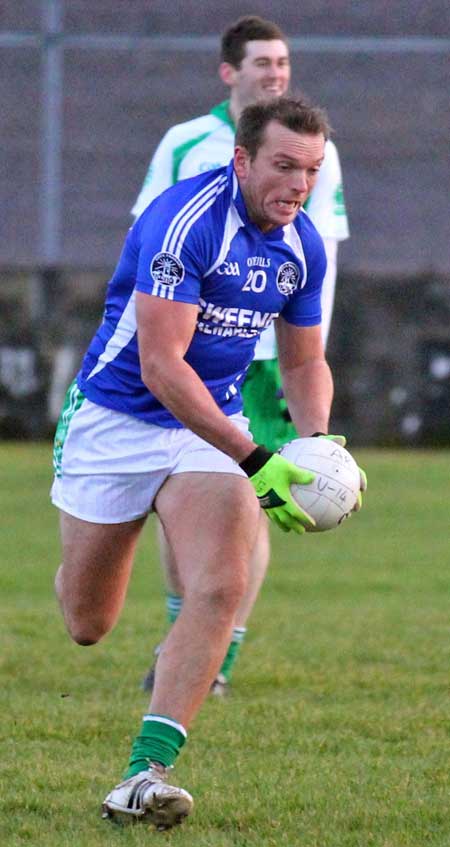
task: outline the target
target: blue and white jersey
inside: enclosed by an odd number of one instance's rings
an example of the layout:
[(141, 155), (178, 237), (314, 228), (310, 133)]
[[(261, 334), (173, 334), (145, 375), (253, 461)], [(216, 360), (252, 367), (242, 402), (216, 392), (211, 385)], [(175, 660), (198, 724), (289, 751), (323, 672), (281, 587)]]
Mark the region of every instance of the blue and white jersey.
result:
[(307, 215), (301, 211), (292, 224), (264, 233), (250, 221), (233, 167), (229, 165), (177, 183), (154, 200), (130, 229), (119, 261), (108, 287), (104, 319), (86, 353), (78, 379), (79, 389), (93, 402), (164, 427), (182, 426), (147, 388), (141, 380), (136, 328), (135, 290), (155, 297), (195, 304), (198, 308), (197, 325), (185, 359), (201, 378), (224, 413), (230, 415), (242, 409), (240, 389), (260, 333), (280, 314), (290, 323), (300, 326), (321, 324), (320, 296), (326, 261), (322, 240)]

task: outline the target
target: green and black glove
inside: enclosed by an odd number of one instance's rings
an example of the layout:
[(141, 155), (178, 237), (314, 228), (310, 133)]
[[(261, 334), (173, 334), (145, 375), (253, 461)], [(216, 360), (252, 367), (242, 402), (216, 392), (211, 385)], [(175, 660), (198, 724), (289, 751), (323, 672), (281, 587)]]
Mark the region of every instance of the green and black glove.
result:
[(304, 533), (306, 528), (314, 527), (315, 523), (314, 519), (301, 509), (292, 497), (290, 487), (293, 483), (306, 484), (313, 482), (315, 474), (309, 471), (301, 469), (278, 454), (271, 453), (263, 447), (259, 446), (239, 465), (248, 476), (254, 488), (261, 506), (266, 512), (269, 518), (275, 522), (283, 531), (293, 530), (299, 534)]

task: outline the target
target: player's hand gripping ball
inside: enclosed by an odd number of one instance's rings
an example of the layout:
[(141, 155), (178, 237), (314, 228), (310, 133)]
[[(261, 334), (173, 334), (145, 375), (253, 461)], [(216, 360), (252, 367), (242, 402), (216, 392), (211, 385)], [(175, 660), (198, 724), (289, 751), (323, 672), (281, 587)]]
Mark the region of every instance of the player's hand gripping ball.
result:
[(306, 532), (318, 532), (336, 528), (354, 511), (358, 511), (361, 506), (361, 492), (366, 489), (366, 477), (344, 445), (346, 439), (340, 436), (297, 438), (283, 446), (279, 452), (282, 456), (303, 469), (311, 471), (316, 475), (309, 485), (296, 484), (291, 485), (291, 493), (300, 507), (315, 520), (315, 526), (306, 526)]

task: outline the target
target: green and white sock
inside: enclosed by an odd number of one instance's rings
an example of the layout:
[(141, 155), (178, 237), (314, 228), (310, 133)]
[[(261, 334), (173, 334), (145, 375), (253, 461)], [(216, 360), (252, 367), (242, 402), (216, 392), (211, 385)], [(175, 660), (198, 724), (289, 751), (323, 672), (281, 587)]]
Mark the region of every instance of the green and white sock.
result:
[(127, 770), (124, 775), (125, 780), (144, 770), (148, 769), (150, 762), (157, 762), (166, 767), (172, 766), (187, 738), (187, 733), (183, 726), (169, 717), (164, 715), (146, 714), (143, 718), (140, 735), (136, 737), (133, 743)]
[(224, 676), (228, 683), (230, 681), (234, 666), (239, 652), (247, 631), (245, 627), (234, 627), (232, 635), (232, 639), (219, 673)]
[(183, 597), (167, 592), (166, 597), (166, 604), (167, 618), (170, 624), (173, 624), (176, 620), (181, 610), (183, 603)]
[[(230, 681), (233, 669), (236, 661), (247, 630), (245, 627), (234, 627), (232, 635), (232, 639), (229, 646), (224, 660), (219, 672), (224, 676), (227, 681)], [(175, 622), (182, 608), (183, 602), (183, 597), (167, 592), (166, 597), (166, 603), (167, 617), (170, 624)]]

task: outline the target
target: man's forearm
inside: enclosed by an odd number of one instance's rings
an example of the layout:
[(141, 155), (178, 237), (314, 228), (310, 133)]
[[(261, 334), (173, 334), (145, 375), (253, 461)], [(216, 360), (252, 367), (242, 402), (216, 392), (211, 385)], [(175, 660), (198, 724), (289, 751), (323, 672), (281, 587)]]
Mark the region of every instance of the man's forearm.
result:
[(155, 362), (146, 367), (142, 365), (142, 377), (148, 388), (158, 399), (184, 426), (239, 462), (248, 456), (255, 446), (249, 437), (242, 433), (235, 425), (219, 408), (208, 389), (193, 369), (183, 360), (177, 359), (169, 363), (165, 360), (160, 369)]
[(333, 382), (330, 369), (326, 361), (322, 359), (308, 361), (302, 365), (292, 369), (285, 369), (282, 373), (284, 392), (293, 422), (300, 436), (308, 436), (315, 432), (328, 432), (329, 420), (333, 395)]

